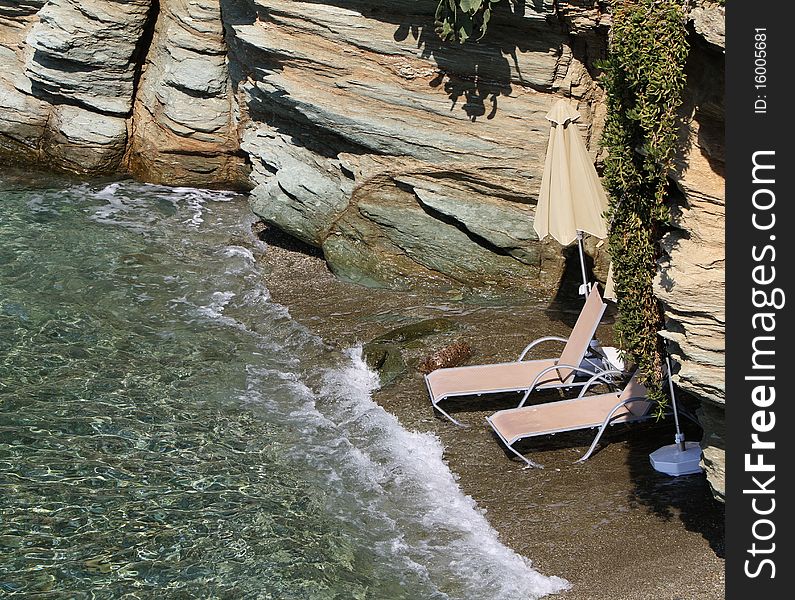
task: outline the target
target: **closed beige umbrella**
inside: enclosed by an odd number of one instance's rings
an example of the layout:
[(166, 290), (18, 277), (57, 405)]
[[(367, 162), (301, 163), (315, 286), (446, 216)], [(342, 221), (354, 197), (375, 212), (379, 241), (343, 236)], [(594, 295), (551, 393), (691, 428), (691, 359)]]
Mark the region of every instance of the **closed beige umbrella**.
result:
[(575, 122), (581, 115), (564, 100), (560, 98), (545, 117), (551, 122), (551, 130), (539, 197), (533, 226), (540, 239), (550, 235), (565, 247), (576, 239), (578, 241), (583, 279), (582, 293), (587, 294), (589, 286), (587, 280), (581, 234), (585, 232), (601, 239), (607, 238), (607, 225), (603, 214), (608, 208), (607, 198), (593, 164)]

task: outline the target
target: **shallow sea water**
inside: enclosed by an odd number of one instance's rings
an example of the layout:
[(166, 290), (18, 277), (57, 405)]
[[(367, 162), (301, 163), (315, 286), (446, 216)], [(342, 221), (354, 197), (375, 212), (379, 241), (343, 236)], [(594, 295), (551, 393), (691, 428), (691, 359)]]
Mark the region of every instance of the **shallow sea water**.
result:
[(364, 366), (358, 347), (339, 351), (292, 320), (287, 310), (269, 299), (266, 274), (256, 258), (265, 248), (251, 233), (252, 216), (243, 197), (232, 193), (123, 182), (80, 182), (14, 173), (0, 176), (0, 596), (39, 598), (507, 599), (536, 598), (565, 589), (566, 581), (537, 573), (527, 560), (504, 546), (470, 497), (464, 496), (442, 458), (442, 446), (435, 436), (408, 431), (370, 398), (378, 379)]

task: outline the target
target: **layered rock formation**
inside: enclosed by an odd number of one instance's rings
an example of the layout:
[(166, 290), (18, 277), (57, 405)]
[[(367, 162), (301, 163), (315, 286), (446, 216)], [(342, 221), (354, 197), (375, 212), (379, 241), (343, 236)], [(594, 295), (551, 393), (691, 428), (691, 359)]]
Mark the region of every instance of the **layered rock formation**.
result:
[(449, 48), (441, 44), (433, 31), (434, 4), (405, 0), (385, 4), (365, 1), (309, 2), (262, 0), (247, 3), (250, 11), (238, 15), (227, 31), (232, 71), (238, 73), (242, 107), (249, 113), (242, 146), (253, 166), (253, 208), (263, 218), (322, 250), (334, 271), (364, 284), (397, 286), (431, 280), (453, 286), (487, 284), (504, 290), (553, 289), (558, 285), (563, 264), (559, 247), (538, 241), (531, 225), (550, 128), (545, 116), (557, 92), (580, 97), (587, 137), (594, 87), (585, 67), (574, 57), (566, 30), (556, 21), (552, 2), (524, 6), (522, 14), (505, 9), (491, 22), (491, 34), (498, 43)]
[(190, 184), (245, 186), (247, 173), (239, 149), (236, 108), (226, 63), (226, 52), (219, 0), (160, 0), (160, 6), (136, 99), (131, 121), (131, 138), (126, 160), (129, 171), (143, 179), (175, 185)]
[[(559, 96), (568, 97), (581, 113), (580, 130), (597, 160), (604, 113), (601, 91), (594, 81), (594, 61), (604, 56), (610, 19), (593, 0), (501, 3), (490, 23), (490, 35), (477, 45), (443, 45), (432, 30), (435, 0), (0, 0), (0, 158), (42, 162), (81, 173), (126, 172), (145, 180), (184, 185), (212, 185), (250, 188), (252, 209), (265, 220), (322, 250), (332, 269), (341, 276), (367, 285), (406, 287), (420, 284), (549, 297), (561, 284), (565, 258), (557, 242), (537, 240), (531, 225), (550, 131), (544, 115)], [(675, 178), (681, 192), (674, 230), (664, 240), (666, 255), (655, 286), (668, 318), (664, 335), (671, 340), (681, 388), (704, 400), (705, 460), (716, 495), (722, 495), (723, 347), (723, 89), (723, 9), (705, 0), (691, 5), (692, 48), (682, 137), (684, 150)], [(588, 240), (596, 274), (604, 280), (607, 257)]]
[(111, 1), (107, 0), (49, 0), (45, 2), (15, 3), (16, 17), (2, 20), (0, 55), (0, 98), (4, 109), (0, 118), (0, 148), (6, 153), (52, 163), (79, 172), (113, 171), (119, 167), (127, 142), (127, 116), (131, 109), (143, 49), (142, 42), (147, 24), (155, 16), (152, 0)]
[(665, 309), (666, 323), (662, 335), (669, 340), (674, 360), (679, 364), (674, 380), (684, 390), (702, 400), (699, 417), (705, 433), (702, 443), (705, 469), (716, 497), (723, 499), (725, 491), (725, 292), (724, 65), (723, 48), (724, 38), (722, 8), (701, 2), (692, 16), (695, 35), (691, 36), (692, 47), (687, 68), (688, 83), (685, 95), (681, 141), (683, 153), (679, 156), (675, 178), (682, 195), (674, 210), (674, 228), (663, 240), (664, 257), (654, 288)]
[(239, 150), (235, 105), (226, 67), (226, 54), (219, 0), (50, 0), (0, 4), (0, 154), (17, 159), (34, 160), (79, 173), (100, 173), (127, 170), (144, 179), (171, 184), (192, 183), (246, 186), (247, 178)]
[(18, 160), (37, 159), (39, 142), (43, 138), (50, 108), (47, 103), (31, 95), (31, 83), (24, 73), (24, 64), (34, 51), (24, 43), (26, 36), (38, 18), (36, 13), (45, 5), (45, 0), (34, 0), (27, 2), (0, 2), (0, 156)]

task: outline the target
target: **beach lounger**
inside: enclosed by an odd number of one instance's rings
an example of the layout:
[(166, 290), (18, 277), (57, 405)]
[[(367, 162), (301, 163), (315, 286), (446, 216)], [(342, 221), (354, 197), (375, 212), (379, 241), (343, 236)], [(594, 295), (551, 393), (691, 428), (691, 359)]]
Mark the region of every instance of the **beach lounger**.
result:
[[(584, 429), (599, 428), (598, 432), (589, 449), (577, 462), (585, 461), (591, 456), (608, 425), (637, 422), (656, 417), (651, 410), (654, 403), (646, 398), (646, 389), (638, 380), (638, 374), (636, 371), (622, 391), (585, 396), (588, 386), (584, 386), (577, 398), (499, 411), (487, 418), (488, 423), (505, 445), (510, 450), (531, 467), (542, 467), (517, 451), (513, 446), (516, 442), (528, 438)], [(603, 378), (597, 375), (588, 382), (589, 385)]]
[[(549, 336), (534, 340), (522, 352), (517, 360), (511, 362), (437, 369), (424, 377), (433, 407), (455, 424), (462, 425), (438, 405), (441, 401), (453, 398), (510, 392), (525, 392), (519, 406), (523, 406), (533, 391), (560, 388), (567, 388), (585, 385), (589, 377), (606, 370), (601, 362), (595, 360), (583, 367), (583, 361), (606, 308), (605, 303), (595, 285), (588, 297), (569, 338)], [(533, 360), (523, 360), (528, 352), (540, 343), (551, 341), (566, 343), (559, 357)]]

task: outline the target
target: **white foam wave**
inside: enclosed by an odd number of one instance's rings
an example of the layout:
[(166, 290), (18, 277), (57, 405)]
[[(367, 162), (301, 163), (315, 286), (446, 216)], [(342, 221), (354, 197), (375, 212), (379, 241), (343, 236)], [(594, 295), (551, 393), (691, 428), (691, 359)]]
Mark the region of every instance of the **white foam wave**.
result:
[(293, 398), (300, 401), (289, 416), (290, 424), (302, 441), (291, 450), (295, 460), (310, 463), (316, 475), (325, 479), (329, 512), (366, 538), (359, 541), (373, 548), (382, 564), (388, 564), (434, 590), (434, 598), (507, 600), (534, 599), (567, 589), (569, 584), (561, 578), (544, 576), (533, 569), (529, 561), (501, 543), (496, 532), (472, 498), (464, 494), (443, 459), (443, 448), (439, 438), (429, 433), (410, 432), (402, 427), (395, 416), (385, 410), (371, 398), (379, 379), (364, 363), (359, 347), (349, 351), (342, 367), (325, 370), (318, 394), (302, 382), (298, 374), (259, 370), (255, 388), (264, 389), (287, 385)]
[[(199, 306), (196, 310), (198, 314), (213, 320), (220, 320), (224, 319), (224, 310), (229, 303), (236, 294), (230, 291), (217, 291), (212, 293), (211, 300), (207, 305)], [(230, 325), (236, 321), (230, 319)]]
[(224, 249), (224, 256), (229, 257), (241, 257), (245, 259), (249, 263), (253, 262), (255, 258), (252, 252), (247, 248), (240, 246), (229, 246)]
[(182, 221), (183, 224), (193, 228), (198, 228), (204, 221), (204, 212), (210, 210), (206, 206), (209, 201), (222, 202), (230, 201), (235, 193), (231, 192), (221, 192), (203, 189), (184, 187), (175, 187), (173, 188), (164, 188), (167, 192), (167, 196), (173, 201), (186, 206), (190, 216)]
[(252, 251), (247, 248), (240, 246), (227, 246), (222, 251), (222, 256), (226, 259), (227, 267), (224, 271), (226, 275), (232, 275), (248, 269), (255, 263), (255, 257)]
[(106, 186), (101, 190), (95, 194), (96, 197), (109, 199), (114, 197), (119, 189), (121, 184), (117, 181)]
[[(131, 182), (114, 182), (97, 191), (87, 192), (94, 198), (105, 201), (107, 205), (96, 207), (92, 219), (100, 223), (118, 225), (131, 229), (145, 231), (162, 216), (153, 212), (153, 198), (171, 206), (177, 211), (181, 223), (191, 228), (198, 228), (204, 221), (204, 215), (212, 210), (207, 206), (213, 202), (228, 202), (235, 196), (235, 192), (183, 187), (170, 187), (153, 184), (142, 184)], [(143, 189), (147, 194), (140, 194)]]
[(145, 199), (127, 196), (122, 192), (120, 184), (114, 183), (93, 194), (95, 198), (104, 200), (106, 204), (96, 207), (93, 215), (89, 218), (99, 223), (124, 227), (132, 230), (141, 231), (147, 231), (155, 221), (155, 216), (148, 209), (149, 202)]

